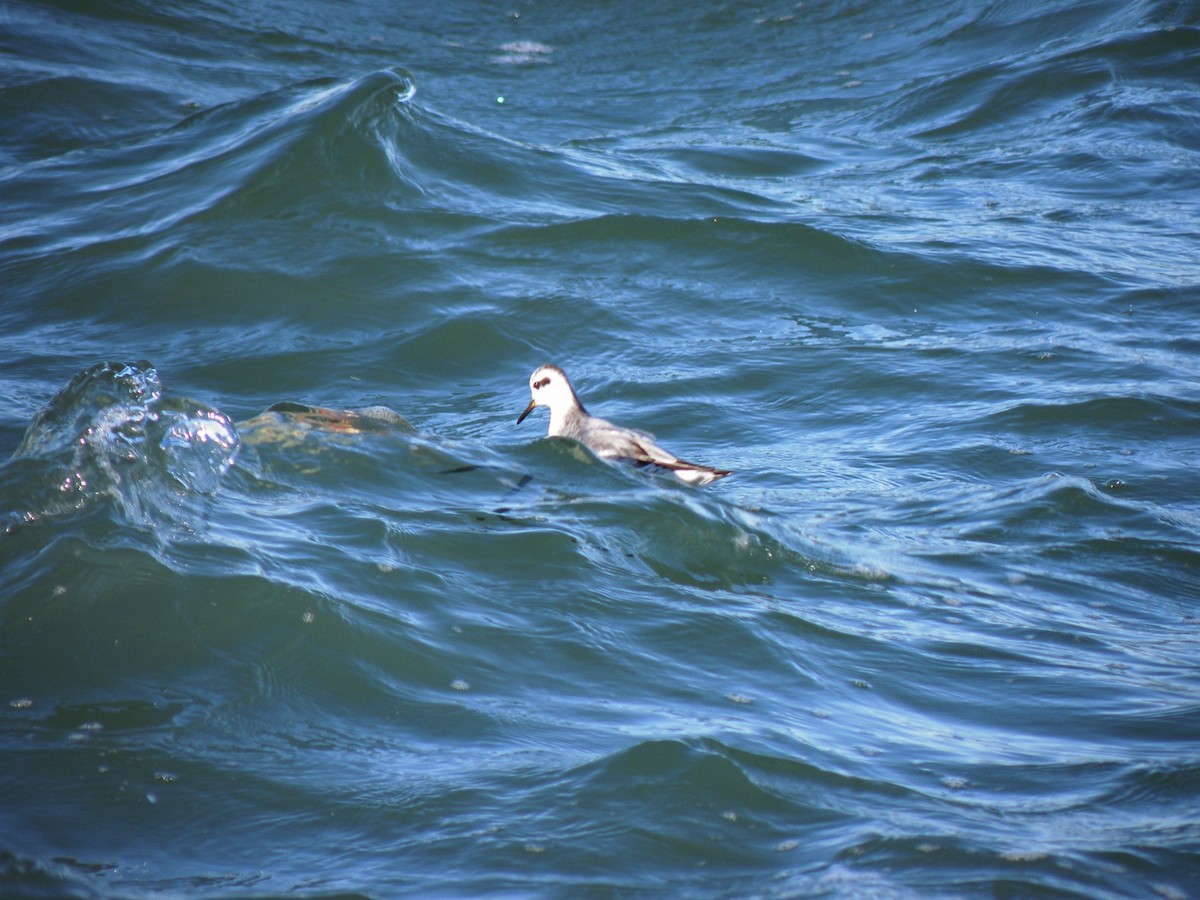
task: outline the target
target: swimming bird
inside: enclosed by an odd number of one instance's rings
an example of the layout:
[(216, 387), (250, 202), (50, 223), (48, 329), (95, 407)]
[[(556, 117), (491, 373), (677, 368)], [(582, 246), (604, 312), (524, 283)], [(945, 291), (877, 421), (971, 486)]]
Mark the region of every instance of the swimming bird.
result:
[(601, 458), (630, 462), (636, 466), (667, 470), (689, 484), (705, 485), (732, 472), (681, 460), (656, 444), (650, 435), (615, 425), (608, 421), (588, 414), (563, 371), (555, 365), (543, 365), (534, 371), (530, 378), (531, 402), (517, 420), (518, 425), (538, 406), (547, 406), (550, 412), (548, 436), (572, 438), (582, 443)]

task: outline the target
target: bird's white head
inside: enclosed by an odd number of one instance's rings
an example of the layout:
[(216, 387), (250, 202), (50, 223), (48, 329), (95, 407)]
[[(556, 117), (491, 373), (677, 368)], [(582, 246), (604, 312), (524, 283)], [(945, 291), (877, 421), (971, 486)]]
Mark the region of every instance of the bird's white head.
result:
[(544, 406), (550, 408), (553, 431), (553, 422), (575, 408), (582, 413), (583, 409), (565, 373), (555, 365), (544, 365), (533, 371), (529, 381), (531, 396), (531, 401), (517, 421), (519, 425), (535, 407)]

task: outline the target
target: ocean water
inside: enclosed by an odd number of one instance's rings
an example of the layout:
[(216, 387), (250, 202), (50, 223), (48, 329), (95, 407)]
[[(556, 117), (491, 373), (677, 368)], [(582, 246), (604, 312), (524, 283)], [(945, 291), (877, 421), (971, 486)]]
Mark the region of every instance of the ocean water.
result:
[[(0, 6), (0, 887), (3, 897), (1200, 897), (1200, 8), (1183, 2), (850, 2), (499, 4), (18, 0)], [(570, 441), (546, 440), (543, 410), (517, 426), (531, 370), (545, 361), (563, 366), (592, 412), (649, 431), (678, 455), (736, 472), (704, 489), (601, 461)]]

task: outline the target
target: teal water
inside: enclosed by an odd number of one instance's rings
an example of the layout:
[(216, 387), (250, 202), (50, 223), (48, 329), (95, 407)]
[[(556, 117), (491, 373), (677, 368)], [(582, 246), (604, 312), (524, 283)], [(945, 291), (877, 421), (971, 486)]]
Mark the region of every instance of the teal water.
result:
[[(625, 4), (123, 3), (15, 2), (0, 8), (0, 713), (0, 894), (13, 897), (948, 896), (1192, 897), (1200, 883), (1200, 633), (1200, 12), (1174, 2)], [(651, 431), (674, 453), (736, 472), (701, 490), (602, 462), (546, 433), (541, 410), (517, 427), (532, 369), (561, 364), (593, 413)], [(317, 418), (263, 410), (282, 400), (346, 411), (386, 406), (403, 418)]]

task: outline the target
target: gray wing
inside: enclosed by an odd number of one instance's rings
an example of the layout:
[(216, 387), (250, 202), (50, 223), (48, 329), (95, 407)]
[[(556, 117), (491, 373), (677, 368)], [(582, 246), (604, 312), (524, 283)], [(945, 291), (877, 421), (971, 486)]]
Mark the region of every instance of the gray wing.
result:
[(701, 478), (684, 478), (702, 484), (731, 473), (727, 470), (718, 469), (680, 459), (657, 444), (648, 433), (620, 427), (602, 419), (590, 418), (585, 426), (576, 437), (583, 442), (600, 457), (609, 459), (626, 460), (639, 467), (651, 466), (674, 471), (684, 477), (685, 473), (697, 473)]
[(657, 445), (649, 434), (617, 426), (605, 420), (592, 417), (588, 420), (586, 427), (576, 436), (591, 448), (599, 456), (612, 459), (628, 459), (641, 463), (669, 463), (675, 461), (675, 457)]

